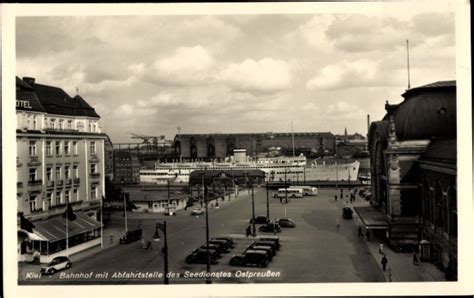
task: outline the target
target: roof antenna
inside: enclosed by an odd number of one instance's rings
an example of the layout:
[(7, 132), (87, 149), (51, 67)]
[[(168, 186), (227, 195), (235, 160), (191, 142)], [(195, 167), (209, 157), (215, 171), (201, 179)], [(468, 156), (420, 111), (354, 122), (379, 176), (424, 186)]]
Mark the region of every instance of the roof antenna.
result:
[(409, 52), (409, 41), (407, 38), (406, 42), (407, 52), (407, 66), (408, 82), (408, 89), (410, 89), (410, 69)]

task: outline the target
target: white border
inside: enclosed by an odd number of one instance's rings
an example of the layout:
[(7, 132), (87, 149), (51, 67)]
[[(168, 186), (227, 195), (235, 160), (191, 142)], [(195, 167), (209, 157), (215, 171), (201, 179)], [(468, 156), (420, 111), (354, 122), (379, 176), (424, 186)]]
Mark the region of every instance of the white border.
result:
[[(2, 4), (2, 108), (3, 122), (2, 126), (3, 142), (3, 207), (4, 245), (4, 287), (7, 297), (93, 297), (104, 296), (125, 297), (143, 295), (147, 297), (164, 296), (214, 296), (231, 294), (235, 296), (250, 295), (323, 295), (327, 296), (340, 295), (431, 295), (454, 294), (464, 295), (473, 293), (472, 279), (474, 266), (471, 255), (474, 251), (472, 236), (474, 227), (473, 214), (472, 188), (471, 91), (469, 3), (463, 0), (453, 1), (404, 2), (340, 3), (290, 3), (190, 4), (52, 4)], [(10, 182), (14, 180), (16, 153), (14, 106), (15, 92), (15, 16), (58, 15), (104, 15), (179, 14), (183, 15), (216, 14), (265, 14), (348, 13), (361, 12), (369, 14), (402, 13), (439, 4), (442, 10), (454, 10), (456, 17), (456, 66), (458, 93), (458, 193), (459, 227), (459, 281), (438, 283), (343, 283), (285, 284), (192, 285), (108, 286), (17, 286), (18, 273), (16, 257), (16, 184)]]

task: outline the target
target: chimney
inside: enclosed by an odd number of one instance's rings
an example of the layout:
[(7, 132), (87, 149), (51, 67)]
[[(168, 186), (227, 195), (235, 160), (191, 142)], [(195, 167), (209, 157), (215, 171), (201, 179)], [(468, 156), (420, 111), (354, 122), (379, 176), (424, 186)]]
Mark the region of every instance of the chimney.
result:
[(23, 81), (27, 83), (28, 84), (33, 86), (35, 83), (35, 78), (29, 77), (23, 77)]

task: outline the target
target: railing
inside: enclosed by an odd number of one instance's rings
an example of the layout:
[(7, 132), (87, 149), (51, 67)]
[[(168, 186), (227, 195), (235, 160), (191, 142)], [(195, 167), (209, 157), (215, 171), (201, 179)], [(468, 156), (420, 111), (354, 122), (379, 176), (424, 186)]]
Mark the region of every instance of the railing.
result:
[(63, 181), (61, 180), (57, 181), (56, 182), (56, 186), (63, 186)]
[(40, 179), (41, 180), (36, 180), (28, 181), (28, 186), (40, 186), (42, 184), (42, 180)]
[(93, 178), (100, 178), (100, 173), (90, 173), (90, 177)]
[(74, 178), (73, 180), (73, 184), (78, 185), (76, 184), (80, 184), (80, 178)]
[(99, 205), (101, 204), (101, 200), (97, 199), (95, 199), (89, 202), (89, 206), (94, 206)]
[(51, 210), (53, 210), (66, 207), (66, 204), (56, 204), (58, 205), (51, 206), (50, 209)]
[(72, 180), (70, 179), (65, 179), (64, 181), (65, 185), (71, 185), (72, 184)]
[(36, 214), (44, 212), (43, 211), (43, 209), (41, 208), (37, 208), (39, 209), (36, 209), (30, 212), (33, 214)]
[(55, 185), (54, 181), (47, 181), (46, 183), (46, 187), (49, 188), (55, 187), (53, 186)]
[(69, 204), (73, 206), (76, 205), (80, 205), (84, 202), (81, 200), (79, 201), (70, 202)]

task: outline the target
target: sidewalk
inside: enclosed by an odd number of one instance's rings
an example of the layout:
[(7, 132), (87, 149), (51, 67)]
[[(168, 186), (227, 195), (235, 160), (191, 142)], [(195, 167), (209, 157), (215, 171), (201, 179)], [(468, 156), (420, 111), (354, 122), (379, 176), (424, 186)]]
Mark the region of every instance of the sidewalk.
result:
[[(363, 237), (371, 254), (378, 265), (385, 278), (386, 281), (401, 282), (439, 281), (446, 281), (444, 273), (436, 268), (433, 264), (426, 262), (419, 262), (419, 265), (413, 265), (413, 253), (402, 253), (396, 252), (389, 248), (387, 244), (376, 238), (371, 239), (371, 241), (367, 241), (365, 237)], [(357, 195), (356, 196), (355, 202), (351, 204), (349, 198), (344, 198), (344, 200), (338, 200), (338, 204), (341, 208), (346, 206), (355, 207), (370, 206), (369, 202)], [(379, 244), (384, 243), (383, 251), (388, 261), (386, 271), (383, 271), (381, 262), (382, 256), (379, 252)], [(355, 211), (352, 216), (356, 226), (362, 225), (362, 222)], [(353, 232), (357, 233), (357, 229)]]

